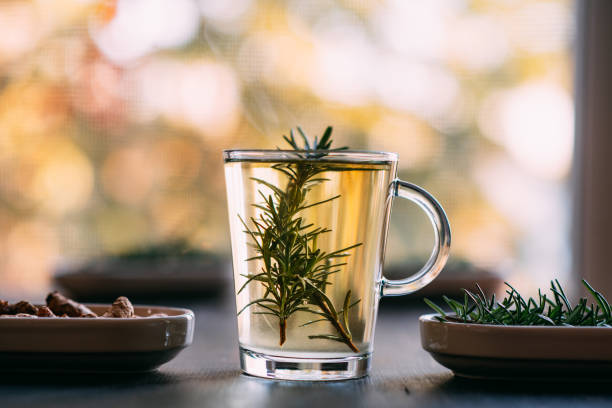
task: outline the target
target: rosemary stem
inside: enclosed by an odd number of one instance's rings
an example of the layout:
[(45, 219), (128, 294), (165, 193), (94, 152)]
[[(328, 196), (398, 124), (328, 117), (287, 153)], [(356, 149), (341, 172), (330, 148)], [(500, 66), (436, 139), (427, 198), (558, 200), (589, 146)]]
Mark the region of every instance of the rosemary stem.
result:
[(340, 322), (337, 317), (338, 316), (334, 317), (331, 311), (325, 303), (320, 298), (317, 305), (322, 309), (326, 316), (327, 320), (331, 323), (341, 336), (343, 339), (345, 344), (354, 352), (359, 352), (359, 350), (352, 341), (352, 339)]
[(285, 343), (286, 339), (286, 320), (282, 319), (280, 319), (279, 322), (279, 330), (280, 338), (279, 345), (281, 346)]

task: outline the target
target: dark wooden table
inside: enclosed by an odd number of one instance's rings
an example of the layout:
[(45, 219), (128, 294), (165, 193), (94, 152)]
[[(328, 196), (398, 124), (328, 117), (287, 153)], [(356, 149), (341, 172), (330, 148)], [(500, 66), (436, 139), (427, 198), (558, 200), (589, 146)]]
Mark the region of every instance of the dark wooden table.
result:
[(84, 376), (38, 375), (0, 376), (0, 407), (116, 407), (120, 406), (141, 407), (306, 407), (472, 407), (476, 404), (485, 407), (541, 406), (545, 407), (612, 406), (612, 384), (598, 384), (495, 382), (456, 379), (452, 373), (436, 363), (420, 346), (417, 317), (426, 310), (418, 304), (406, 305), (388, 305), (383, 299), (377, 327), (373, 368), (370, 376), (359, 380), (325, 383), (273, 381), (245, 376), (240, 373), (238, 364), (234, 310), (230, 302), (226, 301), (191, 304), (196, 313), (196, 333), (193, 345), (156, 372), (139, 375)]

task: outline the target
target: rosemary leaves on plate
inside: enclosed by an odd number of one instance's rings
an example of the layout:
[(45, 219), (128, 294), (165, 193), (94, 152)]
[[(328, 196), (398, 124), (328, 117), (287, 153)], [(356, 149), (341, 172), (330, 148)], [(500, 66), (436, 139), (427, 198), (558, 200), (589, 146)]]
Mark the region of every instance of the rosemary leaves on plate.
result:
[(488, 298), (477, 284), (477, 293), (464, 289), (464, 300), (456, 300), (443, 296), (445, 302), (454, 314), (448, 314), (440, 307), (425, 297), (424, 302), (441, 315), (435, 317), (442, 322), (457, 322), (502, 325), (557, 326), (585, 326), (612, 327), (612, 308), (604, 296), (593, 288), (585, 280), (581, 281), (596, 302), (589, 304), (587, 298), (580, 298), (576, 305), (570, 302), (557, 279), (551, 282), (550, 294), (548, 295), (539, 290), (537, 299), (530, 298), (526, 300), (516, 289), (506, 282), (507, 289), (505, 298), (498, 302), (494, 294)]

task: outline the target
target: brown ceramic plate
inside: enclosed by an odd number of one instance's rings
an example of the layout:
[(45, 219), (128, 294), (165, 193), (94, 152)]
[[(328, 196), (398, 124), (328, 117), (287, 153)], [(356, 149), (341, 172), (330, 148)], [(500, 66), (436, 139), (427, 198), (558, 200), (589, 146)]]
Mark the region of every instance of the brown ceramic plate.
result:
[(442, 323), (435, 319), (436, 314), (422, 315), (419, 320), (422, 347), (438, 362), (453, 371), (455, 375), (463, 377), (495, 379), (526, 379), (549, 380), (559, 379), (584, 380), (612, 380), (612, 328), (594, 327), (503, 326), (446, 322)]
[(70, 293), (71, 297), (81, 300), (96, 301), (104, 301), (114, 299), (118, 292), (130, 298), (158, 298), (162, 296), (193, 296), (206, 297), (216, 295), (225, 288), (231, 275), (229, 271), (229, 263), (222, 258), (211, 256), (191, 257), (169, 257), (161, 259), (154, 258), (150, 259), (144, 258), (131, 259), (111, 258), (98, 259), (82, 265), (64, 265), (57, 268), (55, 281)]
[[(187, 309), (160, 307), (134, 306), (135, 313), (140, 316), (148, 316), (159, 313), (166, 313), (167, 317), (149, 317), (122, 319), (114, 318), (0, 318), (0, 372), (46, 371), (59, 372), (136, 372), (152, 370), (174, 358), (181, 350), (192, 343), (194, 330), (194, 313)], [(97, 314), (103, 313), (109, 307), (101, 305), (86, 305)]]

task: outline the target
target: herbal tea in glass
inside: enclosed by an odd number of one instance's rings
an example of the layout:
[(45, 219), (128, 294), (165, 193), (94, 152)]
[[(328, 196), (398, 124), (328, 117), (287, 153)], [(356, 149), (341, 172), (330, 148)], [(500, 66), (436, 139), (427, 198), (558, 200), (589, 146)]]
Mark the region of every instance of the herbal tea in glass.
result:
[[(435, 249), (426, 271), (410, 282), (382, 281), (381, 274), (392, 190), (398, 182), (395, 178), (397, 156), (389, 153), (350, 152), (331, 148), (331, 127), (312, 144), (298, 127), (305, 146), (299, 146), (292, 132), (286, 139), (293, 151), (225, 151), (225, 164), (241, 359), (243, 370), (251, 374), (267, 377), (297, 379), (333, 379), (358, 377), (368, 372), (378, 302), (383, 289), (393, 294), (406, 291), (404, 284), (421, 285), (423, 279), (434, 279), (448, 252)], [(448, 243), (438, 239), (438, 247), (444, 249)], [(439, 216), (442, 228), (446, 219)]]

